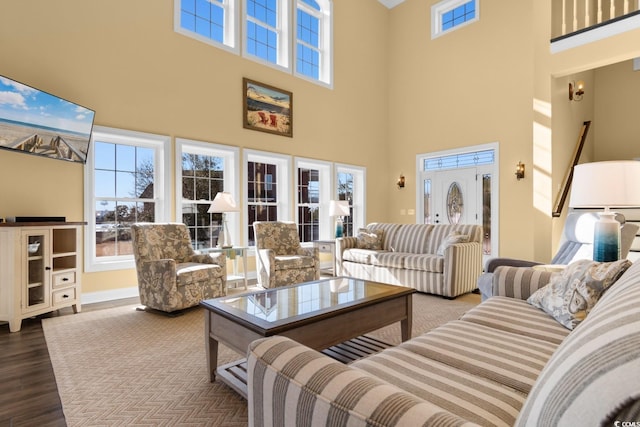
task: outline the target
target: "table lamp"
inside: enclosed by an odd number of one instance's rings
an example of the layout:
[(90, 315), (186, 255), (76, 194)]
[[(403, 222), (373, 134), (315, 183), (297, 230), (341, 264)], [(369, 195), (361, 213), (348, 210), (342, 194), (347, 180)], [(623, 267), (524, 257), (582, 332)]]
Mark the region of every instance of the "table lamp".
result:
[(210, 207), (207, 212), (210, 213), (222, 213), (222, 230), (218, 237), (218, 242), (217, 246), (221, 248), (228, 248), (232, 247), (231, 239), (229, 233), (226, 217), (226, 212), (238, 212), (239, 210), (233, 197), (229, 192), (218, 192), (215, 197)]
[(344, 231), (342, 216), (350, 216), (350, 212), (349, 205), (348, 201), (344, 200), (330, 200), (329, 207), (329, 215), (332, 217), (336, 217), (335, 232), (335, 238), (343, 237)]
[(617, 261), (620, 256), (620, 223), (615, 220), (615, 213), (611, 212), (609, 208), (622, 207), (640, 207), (640, 161), (603, 161), (576, 165), (573, 170), (572, 187), (569, 206), (575, 208), (604, 208), (604, 212), (599, 212), (599, 220), (595, 222), (594, 237), (593, 260), (601, 262)]

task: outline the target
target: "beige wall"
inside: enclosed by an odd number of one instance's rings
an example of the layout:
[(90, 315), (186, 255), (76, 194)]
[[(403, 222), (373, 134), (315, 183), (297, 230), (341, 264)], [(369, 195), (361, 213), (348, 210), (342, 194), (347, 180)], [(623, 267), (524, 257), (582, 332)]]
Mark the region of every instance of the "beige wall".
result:
[(609, 66), (600, 68), (595, 71), (594, 88), (594, 97), (597, 101), (595, 107), (595, 116), (596, 120), (595, 135), (598, 144), (595, 148), (594, 157), (599, 160), (614, 160), (640, 158), (640, 71), (633, 71), (632, 61), (624, 61)]
[[(500, 144), (500, 245), (502, 253), (531, 258), (531, 243), (535, 230), (529, 227), (523, 229), (522, 223), (533, 223), (531, 175), (519, 182), (514, 175), (515, 165), (520, 161), (531, 167), (532, 161), (533, 44), (532, 22), (524, 24), (513, 16), (531, 16), (532, 2), (481, 2), (480, 21), (431, 41), (429, 24), (430, 6), (436, 1), (408, 0), (391, 11), (390, 35), (389, 118), (389, 144), (394, 147), (390, 154), (393, 173), (411, 171), (405, 190), (390, 192), (391, 205), (402, 207), (414, 206), (416, 193), (415, 160), (417, 154), (495, 142)], [(415, 218), (401, 217), (397, 209), (390, 214), (391, 221), (414, 222)]]
[[(105, 2), (30, 0), (3, 4), (2, 13), (5, 18), (0, 28), (0, 73), (96, 110), (96, 124), (106, 126), (180, 137), (323, 160), (366, 166), (368, 170), (367, 210), (375, 220), (386, 220), (387, 208), (381, 193), (394, 186), (388, 171), (387, 146), (387, 66), (388, 10), (378, 2), (367, 0), (334, 1), (335, 75), (334, 89), (330, 90), (175, 33), (173, 29), (173, 0), (117, 0)], [(70, 220), (83, 220), (83, 166), (16, 153), (0, 151), (0, 216), (25, 215), (64, 215)], [(294, 95), (294, 138), (288, 138), (242, 129), (242, 77), (247, 77), (291, 91)], [(135, 286), (135, 275), (132, 271), (83, 274), (83, 293)]]
[[(551, 219), (551, 210), (574, 148), (580, 123), (593, 118), (594, 130), (586, 152), (595, 161), (609, 156), (638, 157), (636, 106), (637, 75), (616, 69), (589, 70), (640, 56), (639, 30), (551, 56), (549, 52), (552, 1), (481, 2), (480, 21), (433, 41), (430, 37), (429, 17), (432, 0), (407, 0), (390, 11), (375, 0), (334, 0), (334, 90), (330, 90), (174, 33), (172, 0), (116, 0), (105, 2), (28, 0), (3, 4), (3, 23), (0, 27), (0, 73), (97, 110), (96, 124), (345, 163), (367, 166), (367, 221), (415, 222), (415, 216), (400, 215), (402, 209), (415, 209), (415, 155), (496, 141), (500, 147), (500, 255), (548, 261), (563, 220)], [(83, 166), (0, 150), (0, 215), (64, 215), (70, 220), (83, 220)], [(241, 128), (241, 81), (244, 76), (294, 92), (294, 138), (284, 138)], [(136, 285), (134, 271), (84, 274), (84, 293)], [(566, 99), (567, 81), (580, 78), (588, 83), (583, 103), (569, 103)], [(527, 164), (527, 179), (516, 181), (513, 168), (519, 160)], [(400, 172), (406, 176), (406, 189), (398, 190), (394, 184)]]

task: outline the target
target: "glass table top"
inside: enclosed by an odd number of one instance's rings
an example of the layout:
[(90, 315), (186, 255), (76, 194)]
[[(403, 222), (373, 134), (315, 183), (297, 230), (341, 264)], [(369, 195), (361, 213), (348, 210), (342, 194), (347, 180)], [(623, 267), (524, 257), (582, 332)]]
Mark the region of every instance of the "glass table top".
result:
[(203, 301), (203, 305), (216, 308), (216, 311), (222, 311), (256, 323), (274, 323), (316, 315), (363, 303), (367, 301), (409, 293), (413, 293), (414, 289), (344, 277), (339, 277), (272, 289), (237, 296), (217, 298)]

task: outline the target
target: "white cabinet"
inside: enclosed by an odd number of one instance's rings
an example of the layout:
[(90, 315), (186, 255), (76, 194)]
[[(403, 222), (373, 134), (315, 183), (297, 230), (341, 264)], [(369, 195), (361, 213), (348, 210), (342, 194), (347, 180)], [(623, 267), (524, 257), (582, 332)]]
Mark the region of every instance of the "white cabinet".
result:
[(0, 224), (0, 320), (9, 321), (10, 332), (20, 331), (22, 319), (53, 311), (65, 307), (72, 306), (75, 313), (80, 312), (81, 277), (80, 270), (82, 263), (82, 223), (14, 223)]

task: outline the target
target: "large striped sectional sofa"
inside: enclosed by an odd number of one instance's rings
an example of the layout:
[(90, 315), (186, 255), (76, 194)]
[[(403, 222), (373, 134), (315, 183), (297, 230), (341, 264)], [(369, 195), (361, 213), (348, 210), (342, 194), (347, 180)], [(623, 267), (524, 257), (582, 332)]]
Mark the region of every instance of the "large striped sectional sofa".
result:
[(530, 293), (549, 282), (552, 273), (514, 267), (501, 267), (496, 270), (494, 291), (507, 290), (510, 296), (493, 296), (472, 309), (460, 318), (396, 346), (346, 365), (284, 337), (273, 337), (252, 342), (248, 352), (249, 426), (451, 426), (474, 425), (497, 426), (588, 426), (638, 425), (640, 415), (640, 262), (635, 262), (602, 296), (582, 322), (571, 332), (543, 311), (525, 302)]
[[(440, 295), (451, 298), (470, 292), (477, 288), (477, 280), (482, 271), (482, 226), (467, 224), (462, 225), (426, 224), (371, 223), (356, 236), (340, 238), (336, 239), (336, 257), (337, 275), (352, 277), (384, 283), (411, 287), (421, 292)], [(380, 246), (373, 248), (364, 246), (358, 241), (362, 232), (378, 233), (381, 237)], [(441, 245), (456, 236), (467, 236), (467, 242)]]

